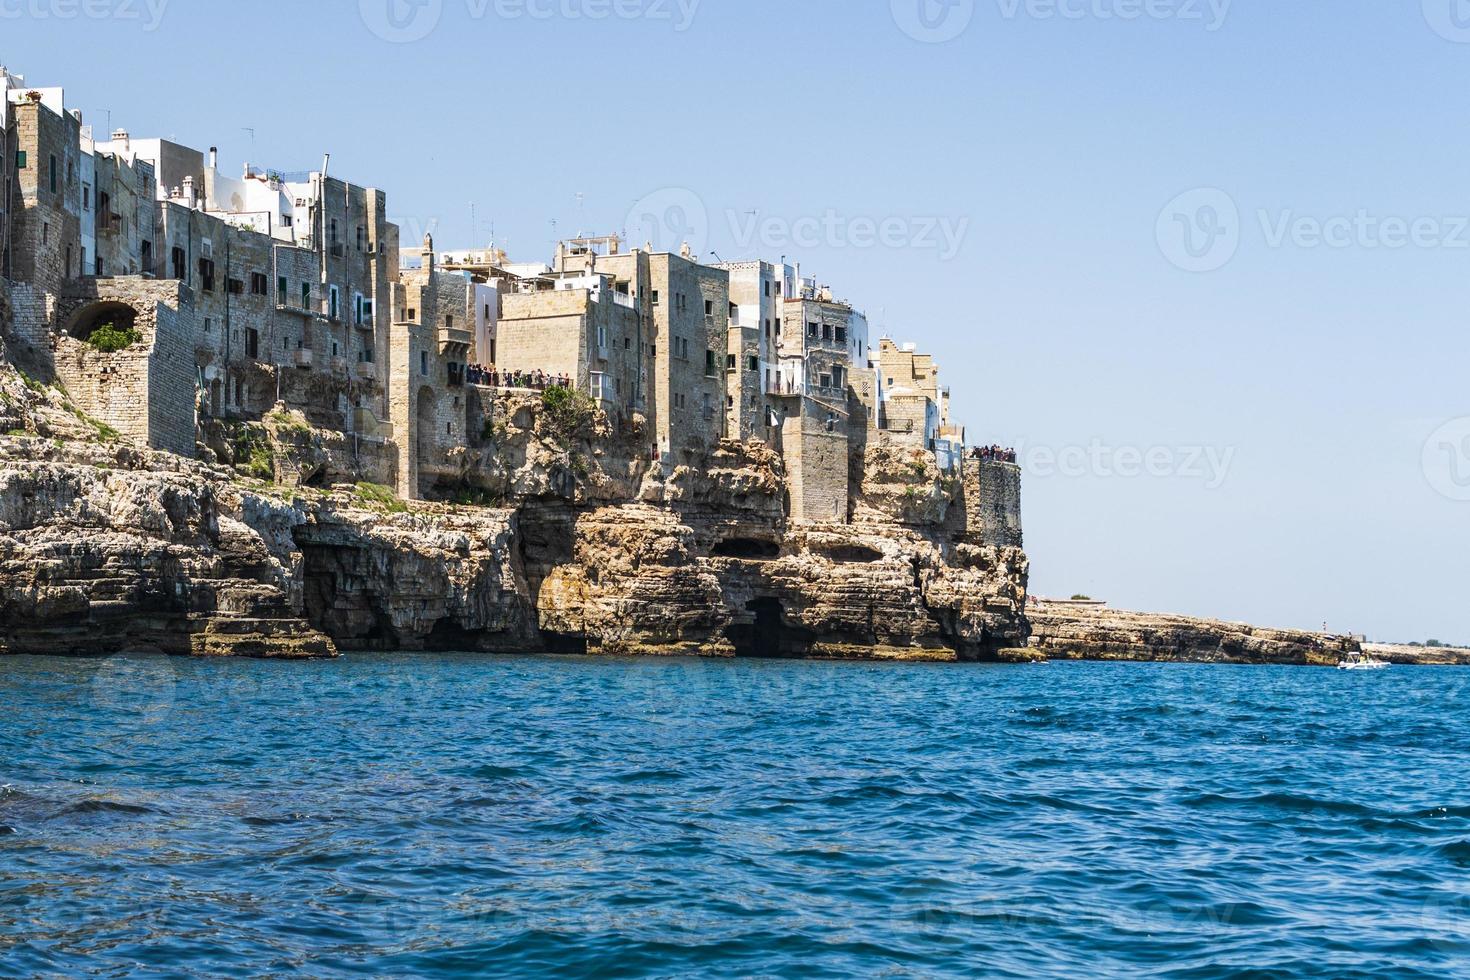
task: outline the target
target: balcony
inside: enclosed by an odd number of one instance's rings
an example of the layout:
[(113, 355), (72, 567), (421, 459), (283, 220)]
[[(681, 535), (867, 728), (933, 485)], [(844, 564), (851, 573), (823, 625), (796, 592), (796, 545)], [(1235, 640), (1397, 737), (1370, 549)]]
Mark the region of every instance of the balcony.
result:
[(458, 345), (468, 347), (473, 343), (473, 333), (468, 329), (453, 327), (449, 327), (441, 325), (438, 331), (438, 340), (441, 348), (453, 345)]
[(330, 358), (330, 368), (332, 373), (337, 376), (346, 377), (349, 372), (349, 361), (344, 357), (339, 356)]
[(366, 381), (375, 381), (379, 378), (376, 363), (363, 361), (356, 364), (356, 375), (359, 380)]
[(301, 369), (308, 369), (312, 368), (314, 359), (312, 350), (303, 348), (290, 352), (290, 364), (295, 367)]
[(637, 299), (629, 294), (617, 292), (612, 293), (615, 304), (634, 310), (639, 310), (639, 305)]

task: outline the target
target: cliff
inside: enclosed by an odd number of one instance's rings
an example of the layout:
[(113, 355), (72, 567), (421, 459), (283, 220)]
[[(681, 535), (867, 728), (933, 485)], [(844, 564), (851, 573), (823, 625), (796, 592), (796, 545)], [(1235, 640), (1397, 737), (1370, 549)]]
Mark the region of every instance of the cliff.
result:
[(960, 481), (939, 474), (927, 453), (871, 449), (854, 463), (856, 503), (850, 523), (792, 525), (786, 518), (782, 459), (763, 444), (722, 443), (697, 465), (664, 470), (639, 458), (642, 433), (612, 433), (599, 413), (560, 417), (532, 395), (502, 396), (493, 407), (494, 444), (445, 468), (445, 501), (402, 503), (386, 487), (352, 483), (354, 460), (349, 441), (281, 408), (260, 423), (209, 426), (200, 462), (135, 448), (84, 415), (61, 389), (0, 366), (0, 653), (104, 653), (143, 648), (175, 654), (316, 657), (363, 649), (736, 655), (944, 660), (997, 658), (1025, 644), (1027, 559), (1016, 543), (988, 540)]
[(1026, 612), (1033, 629), (1032, 646), (1041, 656), (1056, 660), (1068, 659), (1313, 666), (1335, 666), (1348, 654), (1362, 651), (1357, 641), (1308, 632), (1267, 628), (1180, 616), (1123, 611), (1108, 608), (1032, 602)]

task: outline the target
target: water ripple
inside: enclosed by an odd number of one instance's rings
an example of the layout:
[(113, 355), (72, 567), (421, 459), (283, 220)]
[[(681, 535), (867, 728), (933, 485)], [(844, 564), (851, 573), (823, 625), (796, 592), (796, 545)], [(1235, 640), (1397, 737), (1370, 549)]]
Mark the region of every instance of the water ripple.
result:
[(117, 695), (118, 671), (89, 660), (9, 659), (0, 698), (0, 937), (5, 975), (305, 975), (900, 976), (1407, 977), (1464, 974), (1470, 958), (1470, 788), (1461, 777), (1470, 742), (1463, 673), (1404, 669), (1371, 678), (1291, 669), (1061, 663), (1050, 668), (383, 656), (316, 665), (177, 661), (170, 705)]

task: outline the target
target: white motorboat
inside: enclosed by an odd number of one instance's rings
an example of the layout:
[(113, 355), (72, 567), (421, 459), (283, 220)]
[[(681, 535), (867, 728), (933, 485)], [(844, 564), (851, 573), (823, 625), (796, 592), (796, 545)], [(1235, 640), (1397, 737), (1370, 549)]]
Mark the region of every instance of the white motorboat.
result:
[(1338, 666), (1338, 670), (1353, 671), (1377, 671), (1386, 670), (1392, 667), (1390, 663), (1370, 656), (1366, 654), (1356, 654), (1344, 659)]

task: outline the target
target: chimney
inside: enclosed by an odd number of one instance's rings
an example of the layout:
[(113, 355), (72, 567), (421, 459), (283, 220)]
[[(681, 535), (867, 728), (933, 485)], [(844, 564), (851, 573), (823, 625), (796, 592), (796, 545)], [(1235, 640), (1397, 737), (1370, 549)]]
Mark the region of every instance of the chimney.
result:
[(194, 208), (196, 202), (194, 182), (192, 175), (184, 177), (182, 182), (183, 198), (187, 207)]
[(434, 246), (431, 233), (426, 233), (421, 254), (422, 258), (422, 267), (425, 272), (432, 273), (434, 270), (435, 261), (434, 254)]
[(217, 169), (218, 155), (217, 147), (210, 147), (209, 150), (208, 165), (211, 170)]
[(124, 152), (130, 151), (130, 137), (128, 131), (121, 129), (117, 129), (112, 134), (112, 141)]

